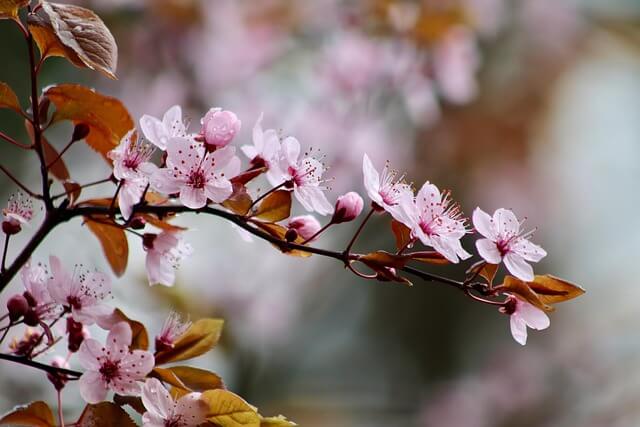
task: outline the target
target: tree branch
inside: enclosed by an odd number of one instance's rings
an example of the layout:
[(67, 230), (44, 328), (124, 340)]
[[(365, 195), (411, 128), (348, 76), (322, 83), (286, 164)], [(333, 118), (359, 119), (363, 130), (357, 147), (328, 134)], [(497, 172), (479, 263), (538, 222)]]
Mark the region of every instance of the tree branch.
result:
[(64, 375), (75, 378), (78, 378), (83, 374), (80, 372), (68, 369), (55, 367), (53, 366), (44, 364), (21, 356), (17, 356), (8, 354), (0, 353), (0, 359), (11, 361), (20, 364), (32, 367), (44, 371), (48, 373), (60, 375)]

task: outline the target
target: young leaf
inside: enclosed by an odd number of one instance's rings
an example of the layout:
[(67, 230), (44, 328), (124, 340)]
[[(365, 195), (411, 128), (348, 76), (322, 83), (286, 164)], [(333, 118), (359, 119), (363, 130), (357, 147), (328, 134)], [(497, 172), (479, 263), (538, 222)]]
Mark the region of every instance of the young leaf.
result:
[(220, 427), (260, 427), (260, 417), (254, 408), (241, 398), (233, 393), (226, 390), (219, 389), (206, 391), (202, 393), (201, 398), (209, 407), (209, 411), (207, 419)]
[(82, 414), (76, 424), (76, 427), (110, 427), (114, 426), (123, 427), (137, 427), (133, 420), (130, 417), (121, 407), (111, 402), (102, 402), (100, 403), (86, 406)]
[(554, 308), (543, 302), (537, 294), (529, 287), (528, 283), (521, 280), (513, 276), (507, 275), (504, 279), (501, 289), (520, 296), (522, 299), (539, 308), (545, 311), (550, 312), (554, 310)]
[[(126, 269), (128, 258), (128, 244), (124, 230), (118, 227), (114, 224), (107, 224), (95, 221), (85, 216), (85, 222), (93, 234), (97, 237), (101, 244), (104, 253), (115, 275), (119, 277), (123, 274)], [(111, 220), (104, 216), (103, 221), (109, 221)]]
[(190, 359), (201, 355), (209, 351), (218, 343), (224, 322), (220, 319), (215, 319), (205, 318), (197, 321), (174, 343), (174, 347), (169, 349), (160, 351), (155, 355), (156, 365)]
[[(279, 239), (284, 241), (287, 230), (286, 228), (278, 224), (270, 223), (256, 222), (255, 225), (259, 228), (265, 231), (271, 235)], [(288, 250), (283, 248), (276, 244), (272, 245), (277, 248), (277, 249), (288, 255), (300, 257), (310, 257), (312, 254), (308, 252), (297, 250)], [(297, 244), (301, 244), (305, 241), (300, 236), (293, 242)]]
[(0, 19), (17, 18), (19, 9), (28, 5), (31, 0), (0, 0)]
[(424, 263), (440, 265), (444, 264), (448, 264), (449, 262), (444, 256), (436, 251), (418, 251), (405, 254), (406, 257), (412, 260)]
[(388, 252), (380, 250), (380, 251), (373, 252), (362, 256), (358, 259), (369, 266), (378, 266), (394, 268), (400, 268), (406, 265), (410, 258), (406, 256), (392, 254)]
[[(49, 166), (50, 163), (49, 171), (53, 176), (59, 180), (64, 181), (69, 180), (70, 178), (69, 172), (63, 160), (59, 155), (57, 151), (48, 141), (43, 135), (41, 139), (42, 144), (44, 153), (45, 161)], [(55, 161), (55, 163), (51, 163)]]
[(396, 246), (399, 251), (403, 249), (408, 245), (411, 240), (411, 230), (406, 226), (400, 222), (394, 219), (391, 223), (392, 230), (394, 234), (396, 242)]
[(287, 420), (283, 415), (279, 415), (274, 417), (264, 417), (260, 416), (260, 427), (294, 427), (298, 425), (294, 422)]
[[(0, 81), (0, 108), (5, 108), (12, 109), (20, 113), (21, 109), (19, 101), (15, 93), (8, 84)], [(1, 5), (2, 0), (0, 0)]]
[(30, 26), (38, 29), (33, 33), (43, 57), (52, 56), (64, 56), (77, 67), (84, 67), (98, 71), (110, 78), (115, 79), (118, 53), (116, 42), (109, 30), (98, 16), (93, 11), (79, 6), (54, 3), (43, 1), (41, 9), (29, 22)]
[(56, 425), (52, 411), (46, 403), (41, 401), (36, 401), (24, 406), (18, 406), (3, 416), (0, 420), (0, 425), (32, 426), (35, 427), (51, 427)]
[(551, 304), (566, 301), (577, 297), (585, 293), (585, 290), (579, 286), (558, 278), (551, 275), (536, 275), (533, 282), (528, 282), (529, 287), (536, 293), (541, 301), (546, 304)]
[(123, 321), (128, 323), (132, 331), (132, 342), (129, 347), (133, 350), (138, 349), (147, 350), (149, 347), (149, 342), (148, 333), (145, 327), (141, 322), (131, 319), (127, 316), (119, 309), (116, 308), (111, 315), (111, 318), (107, 321), (112, 325)]
[(231, 179), (231, 181), (234, 185), (236, 183), (245, 185), (249, 182), (263, 173), (267, 171), (267, 167), (260, 167), (262, 168), (251, 169), (236, 176)]
[(69, 199), (71, 204), (73, 205), (80, 195), (83, 188), (76, 182), (71, 180), (65, 180), (62, 184)]
[(71, 120), (75, 125), (83, 123), (89, 126), (90, 131), (84, 140), (88, 145), (100, 154), (109, 162), (107, 153), (118, 145), (123, 136), (134, 127), (133, 121), (128, 111), (118, 99), (106, 96), (80, 85), (74, 84), (62, 84), (50, 87), (46, 90), (45, 94), (57, 108), (52, 121)]
[(237, 182), (232, 183), (233, 192), (231, 196), (221, 204), (226, 208), (230, 210), (234, 213), (240, 215), (245, 215), (249, 210), (253, 202), (252, 198), (250, 197), (244, 184)]
[(169, 231), (183, 231), (187, 229), (186, 227), (179, 226), (168, 223), (166, 220), (162, 220), (152, 214), (135, 214), (141, 217), (148, 223), (162, 230)]
[(498, 264), (492, 264), (485, 261), (478, 261), (467, 270), (466, 275), (473, 277), (474, 275), (478, 275), (484, 278), (487, 282), (487, 284), (491, 285), (494, 279), (498, 268)]
[(270, 222), (276, 222), (281, 221), (289, 217), (291, 210), (291, 192), (286, 190), (277, 190), (266, 197), (257, 208), (253, 216), (259, 219)]
[(161, 380), (173, 386), (181, 388), (189, 391), (202, 392), (207, 390), (222, 389), (226, 388), (221, 377), (214, 373), (203, 369), (195, 368), (188, 366), (176, 366), (168, 368), (154, 368), (153, 373)]
[(113, 400), (115, 404), (121, 407), (127, 405), (133, 409), (140, 414), (144, 414), (146, 410), (140, 397), (129, 396), (125, 396), (117, 394), (114, 394)]

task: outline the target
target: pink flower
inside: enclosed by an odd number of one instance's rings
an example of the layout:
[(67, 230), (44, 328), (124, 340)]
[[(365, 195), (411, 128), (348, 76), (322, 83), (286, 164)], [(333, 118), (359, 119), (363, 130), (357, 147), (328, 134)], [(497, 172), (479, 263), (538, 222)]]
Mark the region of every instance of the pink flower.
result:
[(466, 259), (472, 256), (462, 248), (460, 240), (467, 232), (465, 224), (466, 220), (462, 215), (459, 205), (451, 201), (448, 193), (442, 194), (436, 186), (427, 181), (419, 191), (412, 203), (402, 205), (411, 219), (409, 224), (404, 224), (411, 228), (412, 235), (417, 238), (424, 244), (432, 247), (451, 262), (456, 263), (461, 259)]
[(456, 27), (448, 31), (441, 43), (437, 45), (434, 51), (434, 71), (439, 88), (446, 99), (450, 102), (457, 104), (463, 104), (472, 100), (477, 92), (477, 84), (475, 75), (480, 63), (479, 55), (474, 36), (471, 31), (463, 27)]
[(164, 115), (162, 121), (154, 117), (147, 115), (143, 115), (140, 120), (140, 126), (146, 138), (152, 143), (162, 150), (166, 150), (169, 140), (175, 137), (186, 137), (186, 127), (182, 120), (182, 111), (180, 106), (176, 105), (168, 110)]
[(515, 296), (510, 295), (505, 303), (505, 306), (500, 308), (501, 313), (510, 315), (510, 327), (513, 338), (521, 345), (525, 345), (527, 340), (527, 326), (535, 330), (542, 330), (548, 328), (550, 324), (550, 320), (544, 311), (527, 302), (520, 299)]
[(525, 261), (538, 262), (547, 254), (540, 246), (531, 243), (528, 239), (534, 231), (521, 233), (520, 228), (521, 224), (511, 210), (501, 208), (495, 211), (492, 217), (477, 207), (473, 214), (473, 222), (475, 229), (486, 238), (477, 240), (476, 246), (480, 255), (489, 263), (498, 264), (503, 261), (508, 270), (515, 276), (524, 281), (530, 281), (534, 280), (533, 268)]
[(244, 145), (240, 148), (251, 162), (252, 166), (257, 167), (265, 166), (269, 169), (277, 156), (280, 146), (280, 141), (277, 132), (271, 128), (263, 132), (262, 126), (263, 114), (261, 114), (253, 128), (253, 145)]
[(175, 342), (191, 327), (192, 323), (188, 321), (183, 322), (179, 315), (175, 312), (171, 312), (165, 321), (159, 334), (156, 336), (155, 341), (156, 351), (158, 351), (169, 348), (173, 348)]
[(7, 234), (16, 234), (21, 230), (22, 226), (28, 224), (34, 214), (32, 198), (20, 191), (11, 195), (8, 201), (7, 207), (2, 210), (2, 213), (4, 217), (2, 224), (2, 230)]
[(201, 135), (204, 139), (205, 145), (211, 148), (221, 148), (229, 144), (241, 127), (241, 122), (238, 118), (235, 113), (225, 110), (224, 111), (219, 108), (213, 108), (209, 110), (201, 121), (202, 125)]
[(191, 246), (183, 242), (178, 232), (164, 231), (158, 235), (150, 233), (145, 234), (143, 240), (143, 246), (147, 252), (146, 263), (147, 274), (150, 285), (160, 284), (166, 286), (173, 286), (175, 279), (175, 271), (183, 259), (191, 255), (193, 251)]
[(204, 207), (209, 199), (215, 203), (220, 203), (226, 200), (232, 193), (232, 184), (229, 180), (240, 173), (240, 160), (235, 154), (235, 147), (224, 147), (211, 153), (206, 152), (205, 147), (197, 142), (183, 138), (173, 138), (168, 148), (167, 168), (158, 169), (152, 174), (151, 183), (156, 190), (167, 194), (179, 193), (180, 201), (186, 206), (193, 209), (198, 209)]
[(321, 215), (325, 215), (333, 212), (333, 207), (328, 201), (323, 191), (327, 189), (320, 185), (323, 183), (322, 176), (326, 168), (319, 160), (305, 153), (304, 157), (300, 158), (300, 145), (296, 138), (288, 137), (282, 142), (279, 159), (271, 171), (267, 176), (272, 185), (276, 186), (285, 183), (287, 188), (293, 188), (293, 192), (297, 199), (307, 211), (314, 211)]
[(390, 171), (387, 163), (385, 166), (381, 176), (374, 167), (368, 156), (364, 153), (363, 162), (364, 185), (370, 198), (373, 203), (391, 214), (395, 219), (404, 223), (410, 221), (406, 216), (406, 210), (402, 206), (406, 204), (411, 204), (413, 200), (413, 196), (412, 191), (408, 185), (402, 182), (403, 176), (397, 179), (397, 173)]
[(357, 192), (349, 192), (337, 198), (333, 217), (331, 222), (335, 224), (352, 221), (359, 216), (362, 211), (364, 203), (362, 198)]
[(303, 215), (290, 218), (288, 224), (288, 228), (291, 230), (295, 230), (298, 236), (305, 240), (307, 240), (314, 236), (318, 231), (322, 228), (319, 222), (314, 216), (310, 215)]
[(101, 302), (111, 295), (111, 284), (108, 276), (99, 272), (84, 272), (81, 265), (76, 265), (73, 276), (66, 271), (57, 257), (51, 255), (50, 260), (52, 275), (47, 284), (49, 292), (54, 301), (64, 306), (71, 311), (74, 321), (89, 325), (94, 323), (98, 317), (108, 314), (113, 310)]
[(149, 352), (141, 350), (129, 350), (132, 339), (132, 332), (130, 326), (125, 322), (118, 322), (109, 332), (105, 345), (94, 339), (84, 340), (78, 353), (79, 361), (86, 370), (79, 380), (80, 395), (87, 403), (97, 403), (105, 399), (110, 389), (121, 395), (139, 396), (141, 392), (141, 386), (137, 381), (143, 380), (153, 368), (155, 363), (153, 355)]
[(144, 405), (147, 410), (144, 414), (142, 419), (143, 427), (195, 427), (205, 422), (208, 409), (208, 405), (200, 399), (201, 393), (190, 393), (180, 397), (176, 402), (160, 381), (154, 378), (148, 378), (145, 383), (142, 390), (142, 400)]
[(116, 179), (121, 180), (121, 187), (118, 193), (118, 204), (124, 219), (130, 218), (132, 212), (133, 206), (139, 203), (149, 182), (147, 174), (156, 169), (149, 161), (154, 150), (149, 144), (144, 143), (140, 140), (135, 143), (132, 139), (135, 134), (135, 130), (130, 130), (122, 139), (118, 147), (110, 151), (107, 155), (114, 161), (114, 169), (113, 173)]
[(52, 318), (59, 312), (59, 307), (53, 300), (49, 292), (47, 285), (47, 279), (48, 273), (44, 266), (39, 264), (33, 265), (28, 261), (19, 272), (26, 292), (23, 294), (27, 301), (30, 307), (29, 311), (25, 314), (25, 322), (30, 326), (36, 326), (40, 321)]

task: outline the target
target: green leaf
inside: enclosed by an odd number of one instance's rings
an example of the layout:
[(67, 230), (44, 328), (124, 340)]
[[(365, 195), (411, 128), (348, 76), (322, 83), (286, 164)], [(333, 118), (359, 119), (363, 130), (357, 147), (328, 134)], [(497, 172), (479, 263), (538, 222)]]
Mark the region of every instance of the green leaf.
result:
[(209, 407), (207, 419), (220, 427), (260, 427), (260, 417), (254, 408), (241, 398), (233, 393), (226, 390), (217, 389), (219, 390), (210, 390), (202, 393), (201, 398)]
[(264, 221), (273, 222), (281, 221), (289, 217), (291, 212), (291, 192), (286, 190), (278, 190), (266, 196), (257, 208), (255, 212), (252, 216)]
[(197, 321), (175, 342), (173, 348), (160, 351), (155, 355), (156, 365), (190, 359), (201, 355), (212, 349), (219, 341), (224, 321), (220, 319), (205, 318)]
[(46, 403), (41, 401), (36, 401), (24, 406), (18, 406), (5, 415), (0, 420), (0, 425), (32, 426), (35, 427), (51, 427), (56, 425), (52, 411)]

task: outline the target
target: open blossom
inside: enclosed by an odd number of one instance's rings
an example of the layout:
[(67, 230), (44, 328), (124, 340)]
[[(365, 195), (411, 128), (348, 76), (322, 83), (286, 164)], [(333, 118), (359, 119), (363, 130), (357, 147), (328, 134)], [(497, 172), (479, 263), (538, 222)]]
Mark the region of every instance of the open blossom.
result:
[(20, 191), (11, 195), (8, 201), (7, 207), (2, 210), (2, 213), (4, 217), (2, 224), (2, 230), (7, 234), (14, 234), (20, 231), (22, 226), (28, 224), (32, 218), (34, 213), (32, 199), (24, 193)]
[(320, 161), (306, 153), (300, 159), (300, 143), (294, 137), (287, 137), (282, 143), (279, 158), (272, 170), (273, 174), (267, 174), (270, 183), (275, 186), (285, 183), (287, 188), (292, 188), (297, 199), (307, 211), (314, 211), (321, 215), (325, 215), (333, 212), (333, 207), (328, 201), (324, 193), (323, 181), (322, 176), (326, 169)]
[(550, 320), (544, 311), (527, 302), (520, 299), (515, 296), (510, 295), (507, 300), (504, 307), (500, 307), (500, 311), (510, 316), (510, 327), (513, 338), (521, 345), (525, 345), (527, 340), (527, 326), (535, 330), (542, 330), (548, 328), (550, 324)]
[(140, 140), (134, 142), (132, 139), (135, 135), (135, 130), (130, 130), (122, 139), (119, 146), (109, 152), (108, 156), (113, 160), (114, 166), (113, 175), (121, 182), (121, 187), (118, 192), (118, 204), (124, 218), (127, 219), (131, 216), (133, 205), (139, 203), (149, 182), (147, 174), (156, 168), (148, 162), (154, 150), (151, 146)]
[(314, 216), (310, 215), (303, 215), (290, 218), (287, 225), (288, 225), (289, 230), (295, 230), (298, 236), (305, 240), (309, 239), (319, 232), (321, 228), (321, 224), (319, 222)]
[(143, 427), (195, 427), (205, 422), (208, 409), (208, 405), (200, 399), (201, 393), (189, 393), (181, 397), (175, 401), (167, 390), (160, 381), (154, 378), (148, 378), (145, 383), (142, 390), (142, 401), (147, 411), (144, 414), (142, 419)]
[(456, 263), (461, 259), (466, 259), (472, 256), (462, 248), (460, 240), (467, 232), (465, 224), (466, 219), (462, 215), (459, 206), (451, 201), (448, 193), (442, 194), (436, 186), (427, 181), (419, 191), (412, 203), (403, 203), (402, 208), (406, 210), (407, 215), (410, 219), (409, 223), (405, 223), (411, 230), (412, 235), (417, 238), (424, 244), (432, 247), (451, 262)]
[(235, 113), (217, 108), (212, 108), (205, 115), (201, 122), (202, 125), (201, 136), (204, 140), (205, 145), (211, 148), (220, 148), (229, 144), (240, 129), (241, 123)]
[(108, 314), (113, 310), (102, 302), (111, 295), (111, 283), (108, 276), (99, 272), (87, 272), (82, 270), (82, 266), (76, 266), (72, 276), (63, 266), (58, 257), (50, 256), (50, 265), (52, 273), (47, 285), (50, 294), (54, 301), (68, 308), (71, 312), (74, 321), (89, 325), (94, 323), (98, 317)]
[(466, 104), (476, 96), (477, 90), (476, 72), (480, 64), (480, 56), (476, 44), (475, 37), (471, 31), (463, 27), (454, 27), (447, 32), (441, 42), (435, 46), (433, 56), (434, 64), (434, 72), (440, 92), (450, 102), (457, 104)]
[(402, 181), (403, 176), (398, 178), (396, 173), (389, 170), (388, 164), (386, 164), (382, 172), (382, 177), (374, 167), (368, 156), (364, 153), (363, 162), (364, 185), (371, 200), (375, 204), (391, 214), (397, 220), (404, 222), (408, 221), (403, 208), (402, 210), (402, 204), (411, 202), (413, 196), (411, 188)]
[(501, 208), (496, 210), (492, 217), (477, 207), (473, 214), (473, 223), (476, 230), (485, 237), (476, 241), (476, 246), (480, 255), (489, 263), (498, 264), (503, 261), (508, 270), (515, 276), (524, 281), (530, 281), (534, 280), (533, 268), (526, 262), (539, 262), (547, 253), (539, 246), (530, 242), (529, 238), (533, 231), (522, 233), (520, 229), (521, 224), (511, 210)]
[(157, 191), (167, 194), (179, 193), (180, 201), (186, 206), (192, 209), (198, 209), (204, 207), (209, 199), (215, 203), (220, 203), (226, 200), (232, 193), (232, 185), (230, 179), (239, 174), (241, 165), (240, 160), (235, 154), (235, 148), (230, 146), (222, 148), (210, 153), (206, 151), (203, 145), (185, 138), (173, 138), (168, 148), (167, 168), (156, 169), (151, 176), (151, 184)]
[(252, 134), (253, 145), (244, 145), (240, 148), (250, 161), (253, 167), (260, 167), (264, 166), (270, 169), (273, 161), (276, 159), (280, 146), (280, 141), (277, 133), (274, 129), (270, 129), (263, 131), (262, 126), (263, 114), (261, 114), (253, 128), (253, 136)]
[(176, 341), (179, 338), (191, 327), (192, 323), (189, 321), (182, 321), (178, 313), (174, 312), (171, 312), (165, 321), (159, 334), (156, 336), (155, 341), (156, 351), (168, 348), (173, 348)]
[(86, 370), (79, 380), (80, 393), (83, 399), (89, 403), (97, 403), (105, 399), (109, 390), (112, 390), (118, 394), (136, 396), (140, 395), (141, 387), (138, 382), (144, 379), (154, 366), (154, 356), (148, 351), (129, 349), (132, 339), (132, 332), (130, 326), (125, 322), (119, 322), (113, 326), (109, 333), (105, 345), (94, 339), (84, 340), (78, 353), (79, 361)]
[(149, 115), (143, 115), (140, 120), (140, 126), (146, 138), (164, 152), (167, 148), (168, 142), (175, 137), (184, 137), (187, 135), (186, 128), (182, 118), (182, 111), (180, 106), (175, 105), (166, 112), (161, 120)]
[(47, 285), (47, 279), (48, 273), (44, 266), (38, 264), (32, 265), (29, 261), (21, 269), (20, 274), (25, 290), (24, 296), (29, 304), (30, 309), (25, 315), (25, 322), (30, 326), (36, 326), (39, 321), (54, 317), (58, 311), (59, 307), (50, 295)]
[(190, 255), (193, 251), (190, 245), (182, 241), (181, 237), (179, 232), (165, 231), (159, 234), (148, 233), (144, 235), (143, 242), (144, 248), (147, 252), (146, 263), (146, 269), (149, 282), (150, 285), (160, 284), (166, 286), (173, 286), (175, 279), (175, 272), (182, 260)]

